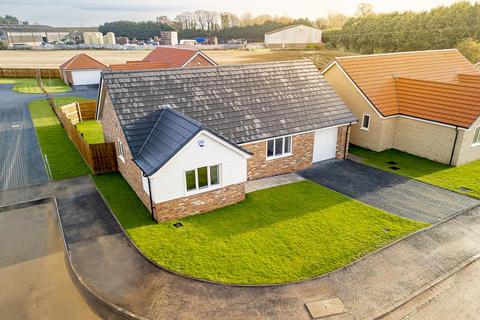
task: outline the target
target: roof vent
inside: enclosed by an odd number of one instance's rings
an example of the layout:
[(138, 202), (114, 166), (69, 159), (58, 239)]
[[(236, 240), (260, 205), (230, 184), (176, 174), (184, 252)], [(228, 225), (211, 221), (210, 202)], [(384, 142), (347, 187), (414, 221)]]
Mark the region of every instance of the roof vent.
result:
[(163, 109), (171, 109), (171, 105), (169, 104), (165, 104), (160, 107)]

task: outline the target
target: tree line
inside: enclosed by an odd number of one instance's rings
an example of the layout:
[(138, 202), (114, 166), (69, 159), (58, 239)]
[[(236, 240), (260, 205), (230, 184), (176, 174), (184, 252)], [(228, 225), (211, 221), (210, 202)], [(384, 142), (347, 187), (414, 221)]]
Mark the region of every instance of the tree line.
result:
[(339, 48), (366, 54), (420, 50), (452, 48), (457, 46), (464, 51), (473, 51), (480, 38), (480, 3), (472, 4), (468, 2), (458, 2), (450, 6), (443, 6), (428, 11), (416, 13), (411, 11), (399, 13), (374, 14), (373, 12), (351, 18), (339, 29), (325, 30), (324, 35), (324, 40), (330, 47)]

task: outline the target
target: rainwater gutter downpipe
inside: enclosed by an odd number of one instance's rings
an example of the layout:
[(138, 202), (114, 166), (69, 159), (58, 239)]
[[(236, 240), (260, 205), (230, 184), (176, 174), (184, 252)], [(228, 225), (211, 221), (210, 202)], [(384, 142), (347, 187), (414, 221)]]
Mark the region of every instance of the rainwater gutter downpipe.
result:
[(451, 167), (453, 160), (454, 154), (455, 152), (458, 139), (459, 129), (458, 131), (458, 127), (459, 126), (455, 127), (456, 132), (455, 137), (453, 148), (452, 150), (450, 159), (449, 164)]

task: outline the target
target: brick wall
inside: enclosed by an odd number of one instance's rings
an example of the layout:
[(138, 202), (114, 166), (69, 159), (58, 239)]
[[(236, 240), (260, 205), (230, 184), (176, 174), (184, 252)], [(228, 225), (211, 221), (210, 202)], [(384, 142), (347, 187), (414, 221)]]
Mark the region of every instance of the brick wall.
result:
[(337, 142), (336, 153), (336, 159), (345, 159), (348, 154), (349, 140), (350, 136), (351, 126), (343, 126), (338, 128)]
[(186, 68), (197, 67), (213, 66), (213, 64), (202, 56), (202, 55), (199, 54), (191, 61), (185, 66)]
[[(144, 191), (142, 181), (142, 172), (138, 167), (131, 159), (133, 158), (115, 112), (110, 98), (108, 92), (105, 97), (101, 120), (103, 125), (105, 142), (114, 142), (117, 149), (118, 148), (117, 141), (118, 137), (124, 146), (125, 162), (118, 158), (117, 159), (119, 171), (135, 192), (150, 212), (150, 196)], [(117, 154), (118, 156), (118, 149)]]
[(248, 180), (253, 180), (265, 177), (289, 173), (310, 167), (312, 163), (313, 153), (314, 133), (310, 132), (293, 136), (292, 143), (292, 155), (274, 159), (266, 160), (266, 141), (242, 145), (243, 148), (253, 153), (251, 157), (248, 161), (248, 168), (247, 172), (248, 176)]
[(155, 216), (157, 221), (165, 221), (177, 219), (184, 217), (209, 211), (237, 203), (245, 199), (244, 185), (242, 182), (241, 184), (231, 185), (224, 188), (214, 190), (194, 195), (155, 204)]

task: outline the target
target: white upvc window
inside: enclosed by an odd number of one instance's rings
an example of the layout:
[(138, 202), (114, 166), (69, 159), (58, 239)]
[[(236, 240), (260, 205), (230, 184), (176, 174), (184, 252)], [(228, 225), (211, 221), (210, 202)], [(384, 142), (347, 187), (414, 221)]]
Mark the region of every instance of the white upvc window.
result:
[(117, 149), (118, 157), (123, 161), (121, 162), (125, 162), (124, 152), (124, 148), (123, 143), (119, 140), (121, 139), (117, 138)]
[(188, 192), (199, 191), (210, 188), (220, 186), (221, 183), (220, 178), (220, 165), (214, 165), (208, 166), (201, 167), (191, 170), (186, 171), (185, 173), (186, 191)]
[(480, 126), (475, 129), (475, 130), (472, 146), (480, 146)]
[(368, 114), (363, 114), (362, 119), (361, 125), (361, 129), (367, 131), (369, 130), (371, 120), (371, 116)]
[(267, 159), (271, 159), (279, 157), (291, 155), (292, 153), (292, 136), (283, 136), (285, 137), (280, 137), (272, 139), (267, 140), (267, 146), (266, 155)]

